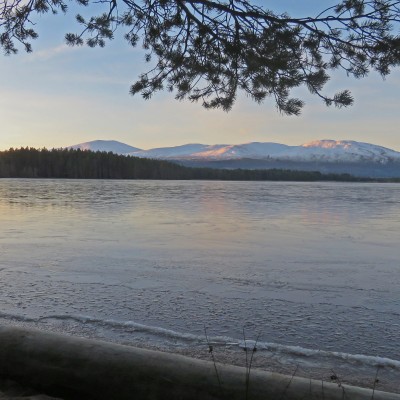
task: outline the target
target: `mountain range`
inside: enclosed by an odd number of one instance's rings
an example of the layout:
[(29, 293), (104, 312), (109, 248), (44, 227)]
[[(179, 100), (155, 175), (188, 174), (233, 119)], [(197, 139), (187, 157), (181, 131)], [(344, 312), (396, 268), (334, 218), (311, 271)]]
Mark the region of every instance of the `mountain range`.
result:
[(140, 149), (117, 141), (97, 140), (71, 146), (67, 148), (97, 151), (109, 151), (119, 154), (148, 158), (169, 160), (188, 166), (210, 167), (217, 168), (245, 168), (249, 169), (270, 168), (278, 168), (299, 170), (318, 171), (325, 173), (349, 173), (356, 176), (383, 177), (400, 177), (400, 152), (377, 145), (361, 142), (346, 140), (337, 141), (333, 140), (318, 140), (296, 146), (267, 142), (255, 142), (233, 145), (221, 144), (217, 145), (195, 144), (187, 144), (173, 147), (155, 148), (147, 150)]

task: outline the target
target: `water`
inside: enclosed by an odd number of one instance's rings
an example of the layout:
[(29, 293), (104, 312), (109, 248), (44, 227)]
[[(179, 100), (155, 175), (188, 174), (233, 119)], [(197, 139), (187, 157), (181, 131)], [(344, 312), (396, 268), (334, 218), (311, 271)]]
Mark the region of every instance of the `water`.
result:
[[(208, 358), (205, 328), (209, 341), (214, 344), (216, 359), (240, 364), (243, 360), (244, 333), (246, 340), (258, 340), (255, 365), (289, 373), (297, 365), (304, 376), (329, 378), (332, 369), (350, 382), (369, 385), (380, 366), (380, 388), (400, 392), (400, 184), (229, 182), (29, 180), (4, 179), (0, 184), (0, 323), (38, 327), (42, 329), (183, 353)], [(246, 342), (250, 348), (254, 342)]]

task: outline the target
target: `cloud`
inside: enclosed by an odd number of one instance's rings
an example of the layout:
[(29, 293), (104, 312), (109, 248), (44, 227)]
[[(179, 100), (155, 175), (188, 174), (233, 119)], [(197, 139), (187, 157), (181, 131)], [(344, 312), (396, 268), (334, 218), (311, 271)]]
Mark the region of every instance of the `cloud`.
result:
[(81, 48), (76, 46), (74, 47), (69, 46), (66, 44), (62, 44), (55, 47), (53, 47), (36, 51), (32, 53), (28, 59), (28, 60), (33, 61), (38, 61), (48, 60), (63, 54), (67, 53), (71, 53), (76, 51)]

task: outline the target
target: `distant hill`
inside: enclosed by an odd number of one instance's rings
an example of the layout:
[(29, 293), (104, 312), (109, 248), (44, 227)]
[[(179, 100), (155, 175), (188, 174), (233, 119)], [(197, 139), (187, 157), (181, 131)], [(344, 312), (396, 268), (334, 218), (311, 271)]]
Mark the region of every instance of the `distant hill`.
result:
[(298, 146), (290, 146), (285, 144), (256, 142), (234, 145), (210, 145), (194, 144), (165, 148), (136, 151), (130, 154), (141, 157), (145, 157), (180, 160), (193, 160), (214, 161), (248, 159), (259, 160), (271, 160), (306, 162), (364, 162), (362, 161), (384, 163), (391, 161), (400, 161), (400, 152), (395, 151), (381, 146), (362, 142), (350, 141), (318, 140)]
[(377, 145), (361, 142), (346, 140), (339, 141), (331, 140), (318, 140), (298, 146), (291, 146), (283, 144), (266, 142), (256, 142), (234, 145), (221, 144), (217, 145), (195, 144), (187, 144), (179, 146), (142, 150), (114, 141), (95, 141), (69, 147), (97, 151), (110, 151), (118, 154), (131, 155), (135, 157), (168, 160), (187, 166), (230, 169), (234, 168), (251, 169), (290, 169), (300, 171), (318, 171), (324, 173), (347, 173), (362, 177), (400, 177), (400, 152)]
[(76, 149), (85, 150), (107, 152), (112, 152), (116, 154), (124, 154), (133, 152), (142, 151), (141, 149), (134, 147), (118, 141), (112, 140), (97, 140), (93, 141), (87, 142), (69, 146), (68, 145), (67, 149), (71, 149), (78, 150)]
[(196, 160), (213, 161), (247, 159), (260, 160), (274, 160), (304, 162), (374, 162), (385, 163), (391, 161), (400, 161), (400, 152), (377, 145), (361, 142), (346, 140), (339, 141), (331, 140), (317, 140), (297, 146), (291, 146), (283, 144), (267, 142), (254, 142), (234, 145), (220, 144), (216, 145), (198, 144), (188, 144), (172, 147), (156, 148), (144, 150), (113, 140), (96, 140), (66, 147), (66, 148), (96, 151), (103, 151), (148, 158), (183, 160)]

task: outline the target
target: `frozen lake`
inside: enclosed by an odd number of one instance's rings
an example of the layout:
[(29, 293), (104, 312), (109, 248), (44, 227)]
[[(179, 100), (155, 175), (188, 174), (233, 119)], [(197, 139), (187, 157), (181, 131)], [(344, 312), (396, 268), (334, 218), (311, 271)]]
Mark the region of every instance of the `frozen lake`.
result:
[(256, 365), (288, 372), (297, 365), (304, 376), (330, 377), (332, 369), (345, 380), (369, 384), (379, 366), (381, 388), (400, 391), (400, 184), (169, 181), (29, 180), (2, 179), (0, 186), (0, 323), (19, 324), (49, 330), (207, 357), (204, 326), (215, 347), (215, 358), (237, 363), (243, 352), (243, 328), (247, 339), (258, 340)]

